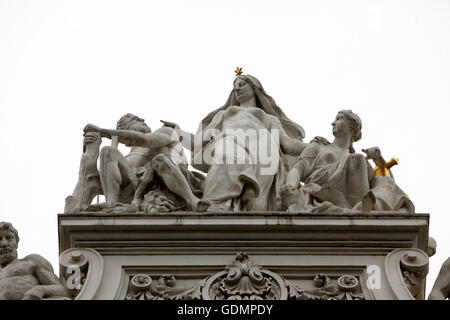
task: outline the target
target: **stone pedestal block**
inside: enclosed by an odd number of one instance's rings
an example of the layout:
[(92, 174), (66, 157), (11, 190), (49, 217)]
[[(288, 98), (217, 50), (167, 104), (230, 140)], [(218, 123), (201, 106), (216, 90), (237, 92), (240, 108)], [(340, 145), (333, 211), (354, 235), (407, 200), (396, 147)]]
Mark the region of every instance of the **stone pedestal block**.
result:
[(78, 214), (62, 214), (58, 216), (61, 277), (76, 299), (305, 299), (423, 299), (428, 268), (427, 246), (429, 222), (429, 214), (313, 214), (274, 212), (209, 213), (178, 212), (162, 214), (131, 214), (111, 215), (86, 213)]

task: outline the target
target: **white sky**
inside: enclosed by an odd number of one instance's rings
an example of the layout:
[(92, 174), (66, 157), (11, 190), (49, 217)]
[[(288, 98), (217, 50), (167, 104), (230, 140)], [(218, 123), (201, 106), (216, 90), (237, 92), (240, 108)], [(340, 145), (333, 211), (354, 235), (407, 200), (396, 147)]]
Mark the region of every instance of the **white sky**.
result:
[(232, 87), (235, 67), (242, 66), (245, 72), (256, 76), (286, 114), (305, 128), (307, 141), (318, 134), (332, 139), (331, 124), (338, 110), (349, 107), (363, 119), (363, 139), (355, 144), (356, 150), (379, 145), (385, 158), (398, 157), (401, 164), (393, 169), (397, 182), (415, 203), (417, 213), (431, 213), (430, 234), (438, 241), (438, 253), (431, 259), (427, 287), (427, 296), (442, 263), (450, 254), (449, 217), (447, 201), (450, 197), (449, 149), (450, 127), (450, 1), (427, 0), (383, 1), (260, 1), (199, 1), (110, 1), (44, 1), (0, 0), (0, 220), (12, 222), (20, 232), (19, 257), (35, 252), (44, 255), (58, 270), (58, 247), (57, 214), (63, 211), (65, 197), (71, 194), (77, 179), (79, 161), (82, 149), (82, 128), (89, 122), (111, 129), (122, 114), (131, 112), (144, 117), (153, 130), (160, 126), (159, 118), (176, 122), (192, 133), (206, 114), (223, 105)]

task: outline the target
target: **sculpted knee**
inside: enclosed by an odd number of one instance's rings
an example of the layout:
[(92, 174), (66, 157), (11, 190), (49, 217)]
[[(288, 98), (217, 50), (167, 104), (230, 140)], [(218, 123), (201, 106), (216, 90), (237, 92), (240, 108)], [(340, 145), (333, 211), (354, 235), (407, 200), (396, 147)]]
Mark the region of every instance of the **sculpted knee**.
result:
[(365, 161), (366, 159), (364, 155), (360, 153), (354, 153), (350, 155), (351, 158), (357, 160), (363, 160)]
[(162, 154), (157, 154), (152, 160), (152, 168), (157, 172), (165, 169), (168, 168), (169, 163), (170, 161), (166, 156)]
[(365, 164), (367, 160), (366, 159), (364, 155), (357, 153), (355, 153), (350, 155), (350, 158), (358, 168)]
[(113, 156), (116, 151), (117, 153), (117, 149), (111, 146), (104, 146), (101, 150), (100, 154), (100, 158), (106, 160), (106, 161), (114, 159), (113, 158)]

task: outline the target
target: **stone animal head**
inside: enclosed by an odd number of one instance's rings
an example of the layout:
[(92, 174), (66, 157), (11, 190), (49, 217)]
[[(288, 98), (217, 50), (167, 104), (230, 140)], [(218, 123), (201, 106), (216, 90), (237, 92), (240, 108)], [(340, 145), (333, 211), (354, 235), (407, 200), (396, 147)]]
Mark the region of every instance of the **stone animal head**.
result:
[(362, 152), (366, 153), (366, 158), (368, 159), (377, 160), (381, 159), (381, 152), (379, 148), (380, 147), (370, 147), (372, 148), (362, 149)]

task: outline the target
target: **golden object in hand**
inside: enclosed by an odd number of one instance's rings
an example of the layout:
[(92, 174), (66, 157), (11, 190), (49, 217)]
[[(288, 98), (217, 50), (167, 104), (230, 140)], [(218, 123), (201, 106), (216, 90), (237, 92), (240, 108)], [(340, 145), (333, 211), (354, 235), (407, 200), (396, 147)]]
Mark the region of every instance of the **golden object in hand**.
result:
[(384, 164), (377, 166), (374, 169), (374, 175), (377, 176), (381, 176), (390, 177), (389, 169), (393, 167), (394, 166), (399, 164), (399, 159), (397, 158), (392, 158), (389, 162), (385, 162)]

